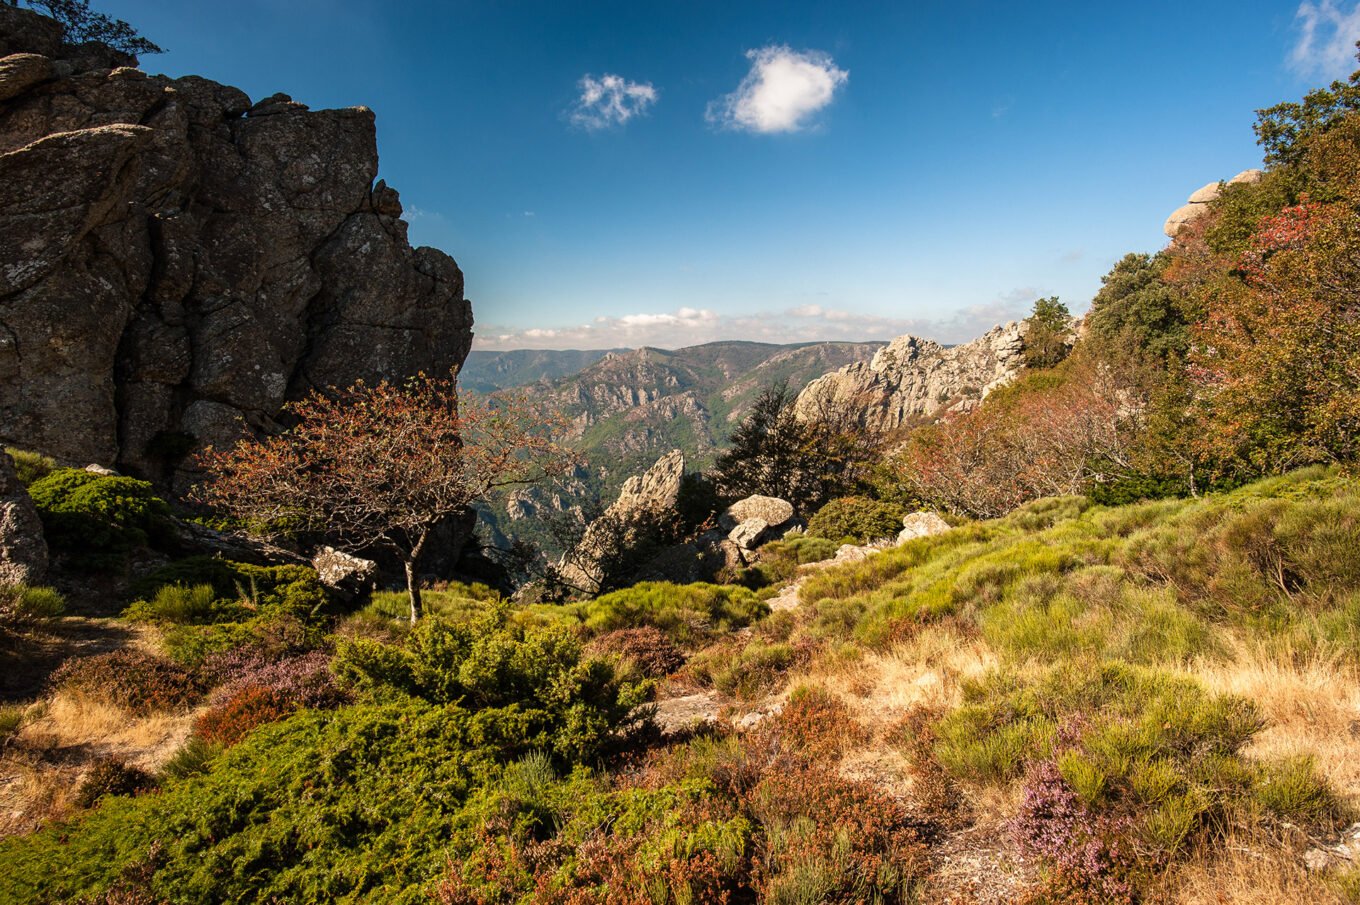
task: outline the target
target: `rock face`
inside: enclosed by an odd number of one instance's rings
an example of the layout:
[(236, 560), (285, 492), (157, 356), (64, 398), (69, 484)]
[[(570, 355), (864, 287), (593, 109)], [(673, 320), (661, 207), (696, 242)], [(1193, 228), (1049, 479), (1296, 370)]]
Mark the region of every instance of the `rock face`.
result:
[(0, 449), (0, 584), (37, 583), (45, 576), (48, 562), (48, 552), (39, 515), (26, 490), (17, 477), (11, 458)]
[(876, 430), (893, 431), (909, 425), (912, 420), (952, 410), (971, 409), (991, 391), (1012, 381), (1023, 365), (1024, 325), (1013, 322), (997, 327), (970, 343), (948, 348), (934, 342), (910, 335), (900, 336), (866, 362), (856, 362), (811, 382), (798, 396), (795, 409), (804, 417), (812, 417), (824, 405), (849, 406), (859, 411), (861, 424)]
[[(1222, 183), (1214, 182), (1205, 185), (1190, 195), (1186, 204), (1179, 208), (1170, 215), (1164, 225), (1164, 233), (1171, 238), (1175, 238), (1184, 228), (1197, 220), (1211, 209), (1209, 205), (1220, 197), (1222, 190)], [(1259, 182), (1264, 176), (1263, 170), (1249, 168), (1229, 180), (1227, 184), (1253, 184)]]
[(456, 262), (436, 249), (410, 247), (398, 194), (375, 178), (378, 166), (373, 112), (363, 108), (314, 112), (280, 94), (255, 104), (239, 90), (200, 78), (150, 76), (129, 65), (135, 60), (92, 45), (63, 48), (56, 24), (29, 11), (0, 7), (0, 440), (72, 463), (96, 462), (146, 477), (168, 478), (187, 451), (202, 444), (230, 442), (248, 430), (268, 429), (283, 402), (313, 388), (444, 371), (462, 362), (470, 346), (472, 317)]
[(566, 583), (583, 590), (595, 590), (606, 577), (605, 562), (607, 558), (632, 545), (640, 534), (674, 517), (678, 502), (684, 473), (684, 454), (679, 450), (674, 450), (664, 456), (642, 475), (631, 477), (625, 482), (618, 498), (597, 520), (587, 527), (582, 539), (575, 549), (564, 556), (558, 565), (558, 573)]

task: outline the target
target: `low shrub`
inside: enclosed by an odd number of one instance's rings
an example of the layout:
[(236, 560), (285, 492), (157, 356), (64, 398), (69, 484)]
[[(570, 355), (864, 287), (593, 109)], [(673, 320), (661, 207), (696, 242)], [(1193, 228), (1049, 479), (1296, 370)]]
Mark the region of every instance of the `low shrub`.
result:
[[(241, 621), (257, 616), (291, 616), (308, 623), (319, 624), (330, 600), (315, 571), (309, 567), (298, 565), (259, 566), (207, 556), (195, 556), (178, 560), (156, 570), (135, 584), (133, 592), (138, 599), (125, 614), (130, 617), (191, 624)], [(209, 606), (204, 588), (209, 586), (214, 600)]]
[(154, 788), (154, 780), (147, 772), (115, 758), (105, 758), (96, 762), (83, 779), (76, 793), (75, 802), (80, 808), (91, 808), (107, 795), (134, 795)]
[(190, 736), (183, 746), (162, 765), (159, 776), (166, 781), (180, 780), (206, 773), (214, 760), (223, 750), (222, 746), (195, 734)]
[(812, 537), (836, 541), (847, 540), (861, 544), (885, 538), (894, 537), (901, 531), (904, 511), (900, 506), (864, 497), (851, 496), (832, 500), (819, 510), (808, 522), (807, 534)]
[(793, 645), (783, 642), (770, 643), (760, 640), (753, 640), (737, 647), (723, 646), (712, 647), (697, 655), (688, 665), (687, 674), (702, 683), (745, 700), (754, 700), (774, 690), (791, 667), (805, 659)]
[(686, 661), (684, 654), (657, 628), (650, 626), (632, 629), (622, 629), (607, 633), (591, 642), (590, 649), (596, 652), (616, 655), (626, 662), (631, 663), (644, 677), (659, 678), (669, 675), (682, 667)]
[(320, 648), (325, 642), (325, 633), (320, 626), (308, 623), (287, 614), (271, 615), (266, 614), (254, 617), (244, 622), (230, 622), (201, 625), (186, 624), (172, 625), (166, 630), (163, 639), (166, 650), (170, 657), (186, 667), (198, 668), (211, 656), (246, 647), (266, 657), (281, 657)]
[(23, 725), (28, 706), (20, 704), (2, 704), (0, 708), (0, 747), (11, 737), (16, 734)]
[(508, 755), (518, 756), (533, 750), (550, 752), (564, 761), (577, 761), (600, 755), (618, 738), (617, 730), (635, 727), (643, 718), (634, 710), (651, 696), (652, 685), (623, 678), (608, 660), (584, 657), (580, 639), (564, 627), (530, 628), (511, 620), (508, 607), (499, 606), (477, 621), (454, 623), (434, 616), (421, 620), (402, 647), (362, 638), (341, 641), (332, 667), (343, 684), (373, 701), (413, 696), (435, 703), (453, 703), (497, 714), (478, 723), (487, 740), (500, 739)]
[(150, 600), (137, 600), (124, 611), (124, 617), (133, 620), (185, 624), (209, 624), (221, 621), (233, 621), (244, 612), (243, 608), (219, 599), (212, 585), (202, 584), (191, 586), (175, 584), (161, 586)]
[(65, 610), (65, 599), (59, 592), (47, 587), (35, 587), (22, 584), (12, 584), (0, 583), (0, 625), (15, 625), (60, 616)]
[(782, 539), (763, 545), (759, 551), (759, 561), (742, 573), (739, 581), (745, 586), (757, 588), (789, 581), (797, 576), (799, 566), (832, 559), (840, 547), (840, 540), (809, 536), (801, 532), (787, 535)]
[(621, 629), (651, 626), (660, 630), (677, 643), (696, 645), (741, 628), (768, 614), (768, 606), (747, 588), (699, 583), (680, 585), (663, 582), (645, 582), (626, 589), (613, 592), (571, 608), (590, 633), (601, 634)]
[(189, 706), (201, 698), (204, 689), (199, 681), (186, 669), (173, 661), (140, 651), (124, 650), (67, 660), (52, 676), (51, 683), (56, 689), (74, 693), (120, 707), (135, 715), (143, 716), (157, 712), (179, 710)]
[(43, 522), (46, 539), (53, 548), (78, 554), (124, 552), (134, 547), (166, 541), (171, 536), (170, 509), (155, 493), (151, 483), (123, 476), (102, 475), (81, 469), (65, 468), (53, 471), (32, 484), (28, 489)]
[(232, 693), (197, 719), (194, 728), (195, 734), (210, 743), (228, 748), (236, 744), (249, 732), (261, 725), (282, 719), (297, 709), (297, 703), (275, 689), (256, 686), (251, 686)]
[(37, 453), (22, 450), (12, 447), (5, 447), (3, 451), (10, 456), (13, 462), (16, 475), (21, 484), (28, 487), (49, 474), (58, 467), (55, 460)]

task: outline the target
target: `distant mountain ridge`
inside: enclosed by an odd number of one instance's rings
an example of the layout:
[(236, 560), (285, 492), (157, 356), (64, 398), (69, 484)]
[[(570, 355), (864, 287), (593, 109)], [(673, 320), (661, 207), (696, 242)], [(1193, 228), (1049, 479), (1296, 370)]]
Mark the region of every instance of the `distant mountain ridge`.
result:
[[(527, 368), (568, 366), (572, 352), (559, 359), (549, 352), (534, 366), (532, 353), (504, 360), (501, 372), (486, 377), (488, 360), (478, 361), (475, 379), (483, 385), (517, 374), (521, 386), (535, 384), (532, 396), (569, 419), (565, 439), (581, 454), (584, 464), (565, 488), (533, 488), (515, 493), (494, 505), (490, 520), (497, 528), (544, 510), (570, 508), (594, 497), (611, 500), (627, 477), (643, 472), (673, 448), (682, 450), (690, 471), (708, 466), (760, 392), (770, 385), (785, 381), (795, 393), (819, 376), (873, 356), (886, 342), (825, 342), (784, 345), (745, 341), (720, 341), (674, 350), (645, 347), (628, 351), (610, 351), (576, 373), (540, 382)], [(474, 386), (465, 375), (465, 386)]]
[(506, 351), (474, 350), (469, 353), (459, 374), (460, 384), (464, 389), (480, 393), (487, 393), (570, 376), (583, 370), (610, 354), (620, 354), (631, 351), (625, 348), (607, 350), (518, 350)]

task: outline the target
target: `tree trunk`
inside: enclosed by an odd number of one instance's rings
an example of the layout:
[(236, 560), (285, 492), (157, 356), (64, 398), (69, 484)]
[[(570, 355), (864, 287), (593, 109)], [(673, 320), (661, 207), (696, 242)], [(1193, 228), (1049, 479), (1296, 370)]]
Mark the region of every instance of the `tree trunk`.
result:
[(415, 625), (423, 613), (421, 594), (416, 569), (415, 559), (407, 559), (404, 564), (410, 607), (410, 623)]
[(410, 607), (410, 622), (414, 626), (423, 614), (421, 595), (418, 578), (418, 564), (426, 541), (429, 535), (429, 530), (424, 530), (419, 535), (408, 556), (404, 557), (404, 563)]

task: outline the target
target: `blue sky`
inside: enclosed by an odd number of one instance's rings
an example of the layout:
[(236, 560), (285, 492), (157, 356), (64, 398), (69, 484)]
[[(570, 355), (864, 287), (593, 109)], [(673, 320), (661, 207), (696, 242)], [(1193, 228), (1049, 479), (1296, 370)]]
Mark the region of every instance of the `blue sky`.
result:
[(280, 90), (315, 108), (366, 104), (377, 112), (382, 177), (401, 192), (415, 242), (439, 247), (459, 260), (477, 319), (477, 348), (675, 346), (715, 339), (882, 339), (908, 331), (956, 342), (1024, 312), (1036, 297), (1056, 294), (1080, 312), (1123, 252), (1161, 247), (1161, 223), (1193, 189), (1260, 163), (1251, 128), (1254, 111), (1351, 71), (1350, 45), (1360, 36), (1360, 0), (1290, 2), (952, 3), (439, 2), (95, 0), (95, 8), (129, 20), (171, 52), (142, 60), (149, 71), (199, 74), (239, 86), (256, 99)]

